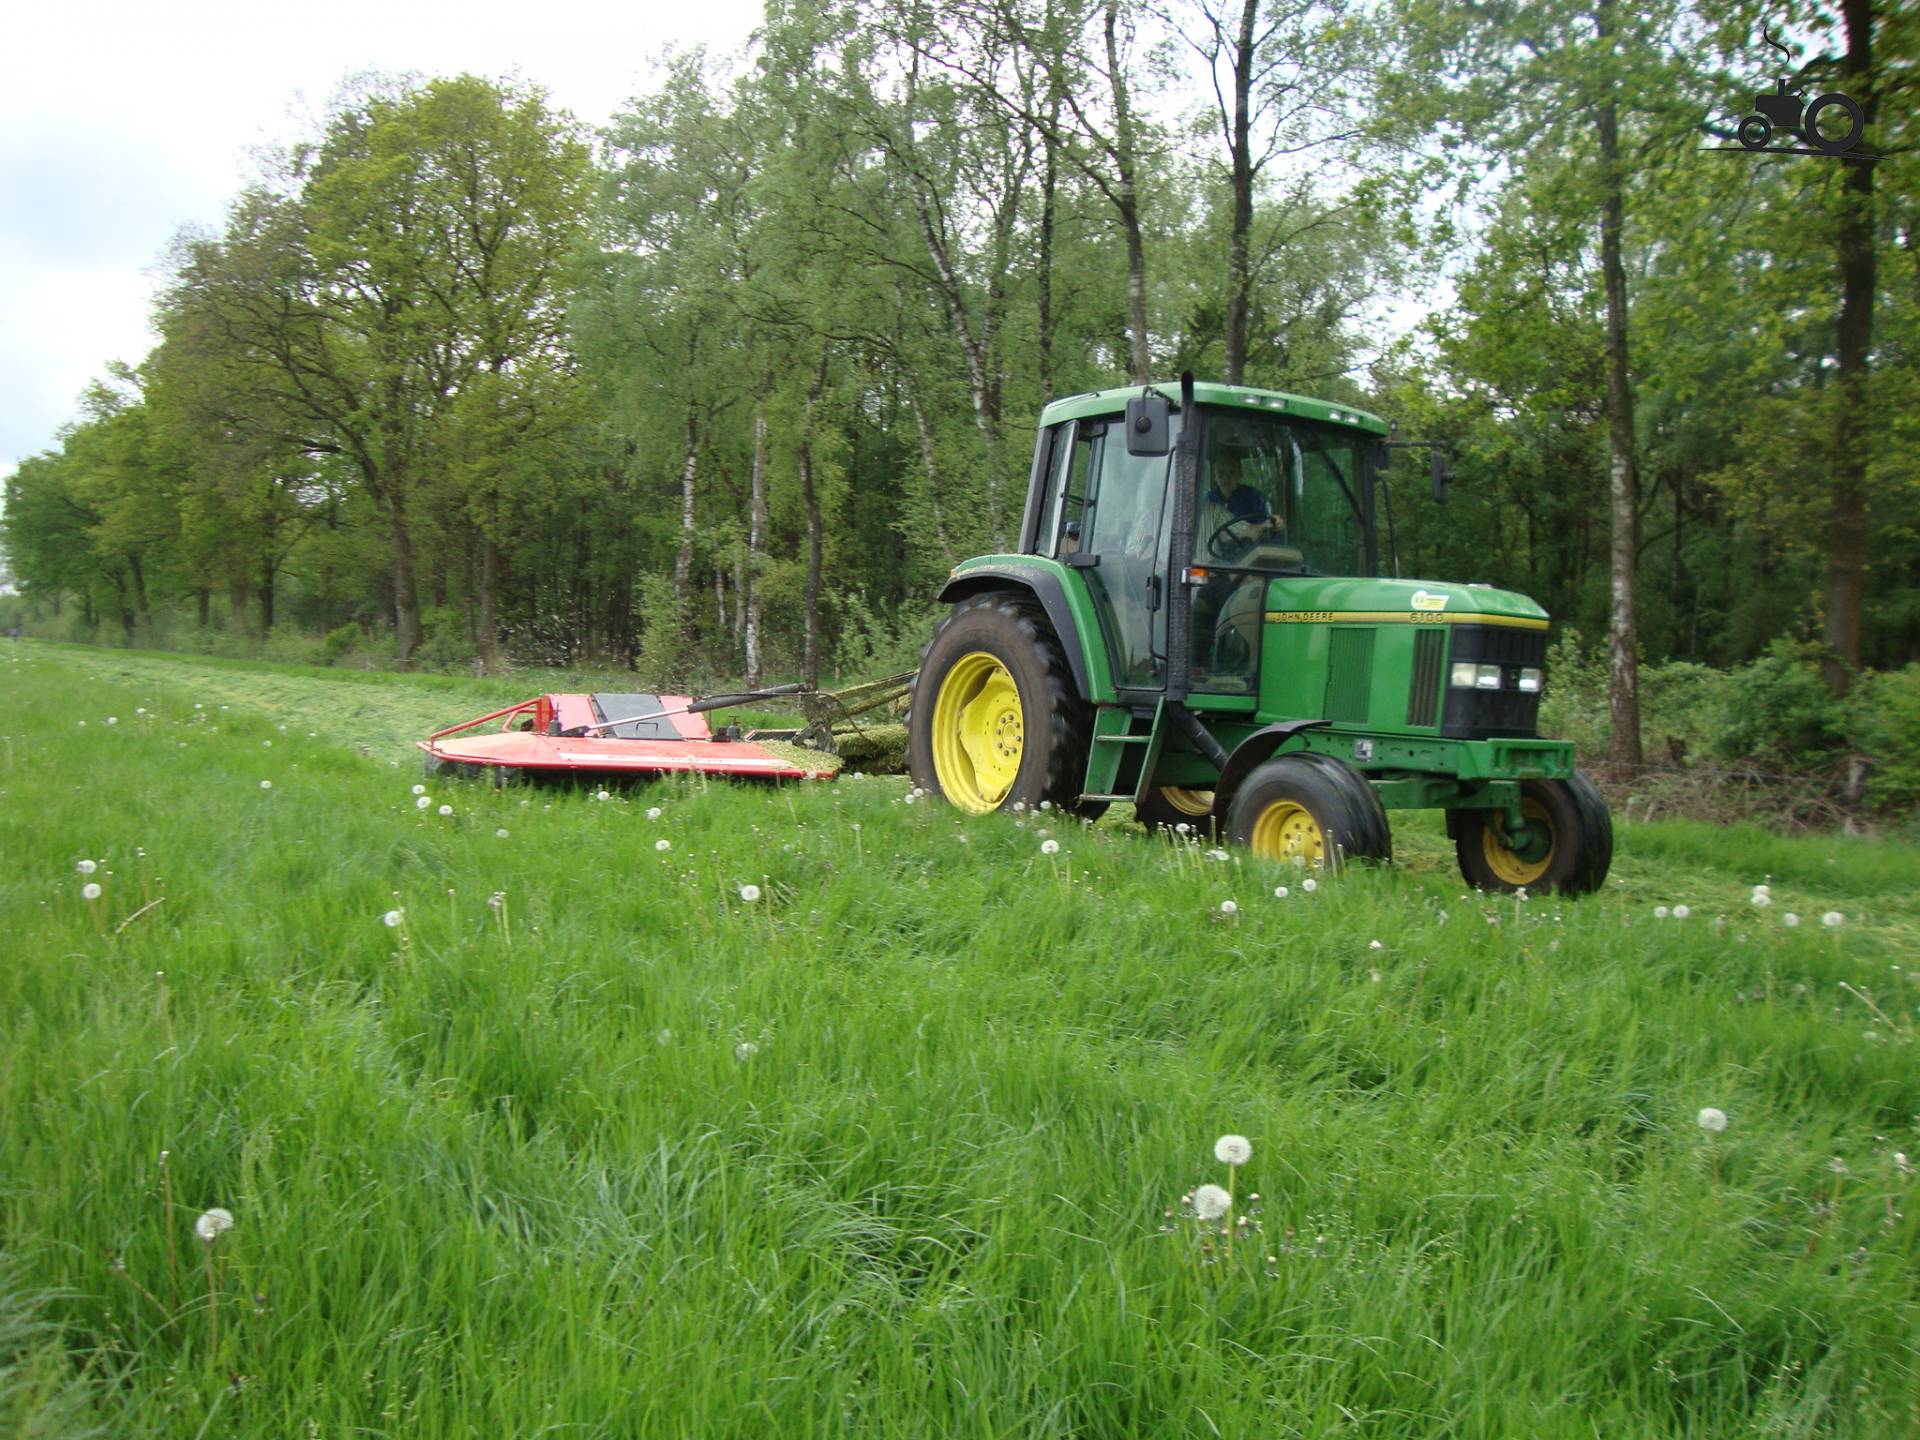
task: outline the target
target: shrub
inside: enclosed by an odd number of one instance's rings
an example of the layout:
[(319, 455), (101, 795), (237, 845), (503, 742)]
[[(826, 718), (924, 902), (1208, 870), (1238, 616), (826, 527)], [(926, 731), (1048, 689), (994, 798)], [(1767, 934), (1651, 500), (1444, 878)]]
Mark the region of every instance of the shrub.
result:
[(1863, 798), (1882, 812), (1911, 811), (1920, 804), (1920, 664), (1910, 664), (1901, 670), (1862, 673), (1847, 701), (1853, 743), (1869, 760)]
[(1820, 675), (1818, 647), (1781, 638), (1759, 659), (1727, 673), (1711, 715), (1711, 751), (1720, 759), (1753, 761), (1795, 769), (1828, 765), (1845, 749), (1847, 740), (1846, 707), (1828, 692)]

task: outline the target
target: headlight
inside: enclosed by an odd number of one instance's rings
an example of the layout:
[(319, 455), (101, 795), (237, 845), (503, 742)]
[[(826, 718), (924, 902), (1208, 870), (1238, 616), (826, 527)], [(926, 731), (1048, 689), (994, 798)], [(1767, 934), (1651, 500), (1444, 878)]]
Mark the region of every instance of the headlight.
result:
[(1471, 662), (1458, 662), (1451, 666), (1450, 683), (1453, 687), (1470, 688), (1476, 684), (1477, 666)]
[(1501, 688), (1502, 675), (1501, 668), (1496, 664), (1482, 664), (1477, 667), (1476, 688), (1487, 690), (1496, 690)]
[(1518, 673), (1517, 687), (1520, 692), (1535, 693), (1540, 692), (1543, 682), (1543, 674), (1540, 668), (1522, 668)]

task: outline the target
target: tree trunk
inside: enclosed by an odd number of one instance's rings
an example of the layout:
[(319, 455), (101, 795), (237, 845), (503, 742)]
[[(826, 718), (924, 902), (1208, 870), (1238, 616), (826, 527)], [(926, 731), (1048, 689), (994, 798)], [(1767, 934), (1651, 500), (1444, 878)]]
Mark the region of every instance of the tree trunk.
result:
[(478, 655), (486, 673), (496, 673), (498, 668), (498, 593), (500, 556), (498, 544), (491, 537), (483, 539), (479, 561), (478, 596), (479, 606), (478, 629)]
[[(768, 523), (766, 485), (767, 453), (767, 424), (765, 402), (763, 397), (756, 404), (754, 422), (754, 445), (750, 485), (746, 610), (743, 631), (743, 642), (746, 686), (750, 689), (759, 688), (762, 672), (762, 613), (763, 605), (761, 563)], [(769, 376), (763, 377), (762, 392), (771, 382)]]
[(202, 631), (208, 630), (210, 619), (211, 587), (203, 585), (196, 588), (197, 616), (197, 628)]
[(935, 530), (935, 537), (942, 559), (950, 566), (954, 563), (955, 554), (946, 529), (939, 497), (940, 488), (932, 430), (923, 409), (909, 386), (907, 402), (915, 420), (923, 465), (927, 478), (930, 507)]
[(410, 667), (423, 636), (412, 545), (403, 505), (396, 487), (389, 497), (388, 516), (392, 553), (396, 650), (396, 663), (403, 668)]
[(807, 565), (804, 594), (802, 681), (811, 686), (819, 682), (820, 617), (819, 606), (822, 576), (823, 542), (822, 516), (815, 483), (812, 442), (816, 408), (826, 382), (828, 370), (828, 352), (823, 345), (820, 361), (806, 401), (798, 459), (798, 474), (807, 528)]
[(1041, 208), (1038, 231), (1037, 276), (1037, 357), (1042, 407), (1054, 398), (1053, 352), (1054, 334), (1053, 300), (1051, 279), (1057, 196), (1059, 99), (1056, 92), (1051, 99), (1049, 123), (1045, 137)]
[(1114, 115), (1114, 154), (1116, 169), (1115, 201), (1124, 234), (1128, 268), (1129, 343), (1133, 382), (1143, 384), (1150, 382), (1152, 365), (1149, 338), (1145, 252), (1139, 212), (1134, 128), (1127, 83), (1120, 63), (1118, 33), (1119, 0), (1106, 0), (1104, 30)]
[[(1633, 398), (1629, 373), (1627, 293), (1623, 259), (1624, 198), (1616, 103), (1610, 92), (1597, 120), (1602, 191), (1601, 256), (1606, 308), (1605, 337), (1608, 401), (1610, 515), (1612, 527), (1610, 561), (1609, 687), (1611, 728), (1610, 762), (1620, 772), (1635, 774), (1644, 764), (1638, 707), (1637, 670), (1636, 568), (1639, 536)], [(1614, 0), (1601, 0), (1595, 16), (1601, 38), (1611, 38)]]
[(685, 452), (681, 475), (681, 542), (675, 558), (674, 571), (674, 593), (679, 613), (687, 615), (690, 598), (692, 569), (695, 553), (695, 485), (697, 465), (698, 430), (698, 406), (689, 402), (685, 424)]
[(278, 567), (270, 558), (262, 558), (257, 586), (260, 635), (263, 640), (269, 637), (275, 621), (276, 572)]
[(1243, 384), (1251, 289), (1249, 245), (1253, 211), (1253, 179), (1250, 132), (1250, 95), (1254, 58), (1254, 33), (1259, 0), (1244, 0), (1233, 55), (1234, 105), (1230, 151), (1231, 173), (1231, 223), (1228, 257), (1228, 291), (1225, 321), (1225, 382), (1232, 385)]
[[(1836, 245), (1843, 298), (1837, 327), (1838, 387), (1832, 481), (1827, 515), (1824, 637), (1828, 653), (1823, 663), (1823, 677), (1832, 693), (1845, 694), (1861, 661), (1862, 585), (1866, 551), (1866, 493), (1872, 419), (1868, 372), (1877, 260), (1873, 227), (1873, 161), (1864, 158), (1846, 162)], [(1848, 46), (1839, 70), (1839, 88), (1860, 99), (1869, 137), (1875, 119), (1877, 85), (1872, 62), (1872, 0), (1842, 0)]]
[(142, 564), (138, 553), (129, 553), (127, 557), (127, 565), (132, 581), (136, 616), (140, 625), (148, 629), (149, 608)]

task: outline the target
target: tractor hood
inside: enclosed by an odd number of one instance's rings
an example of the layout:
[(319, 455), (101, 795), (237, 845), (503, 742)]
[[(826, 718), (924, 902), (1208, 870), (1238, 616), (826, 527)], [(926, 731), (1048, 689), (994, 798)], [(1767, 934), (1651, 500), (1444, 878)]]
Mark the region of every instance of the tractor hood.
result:
[(1534, 600), (1520, 593), (1486, 586), (1447, 582), (1368, 578), (1301, 577), (1274, 580), (1269, 586), (1266, 618), (1272, 622), (1336, 622), (1483, 624), (1544, 631), (1548, 625), (1547, 613)]

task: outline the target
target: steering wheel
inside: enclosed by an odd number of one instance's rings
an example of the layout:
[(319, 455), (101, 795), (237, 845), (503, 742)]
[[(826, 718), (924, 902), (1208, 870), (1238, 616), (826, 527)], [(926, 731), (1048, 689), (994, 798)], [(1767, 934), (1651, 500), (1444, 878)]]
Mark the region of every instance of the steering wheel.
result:
[[(1233, 516), (1216, 528), (1208, 538), (1205, 545), (1206, 554), (1223, 560), (1232, 558), (1221, 547), (1221, 543), (1236, 526), (1265, 525), (1271, 523), (1269, 516), (1255, 517)], [(1234, 537), (1242, 547), (1251, 545), (1257, 539), (1253, 534)]]

